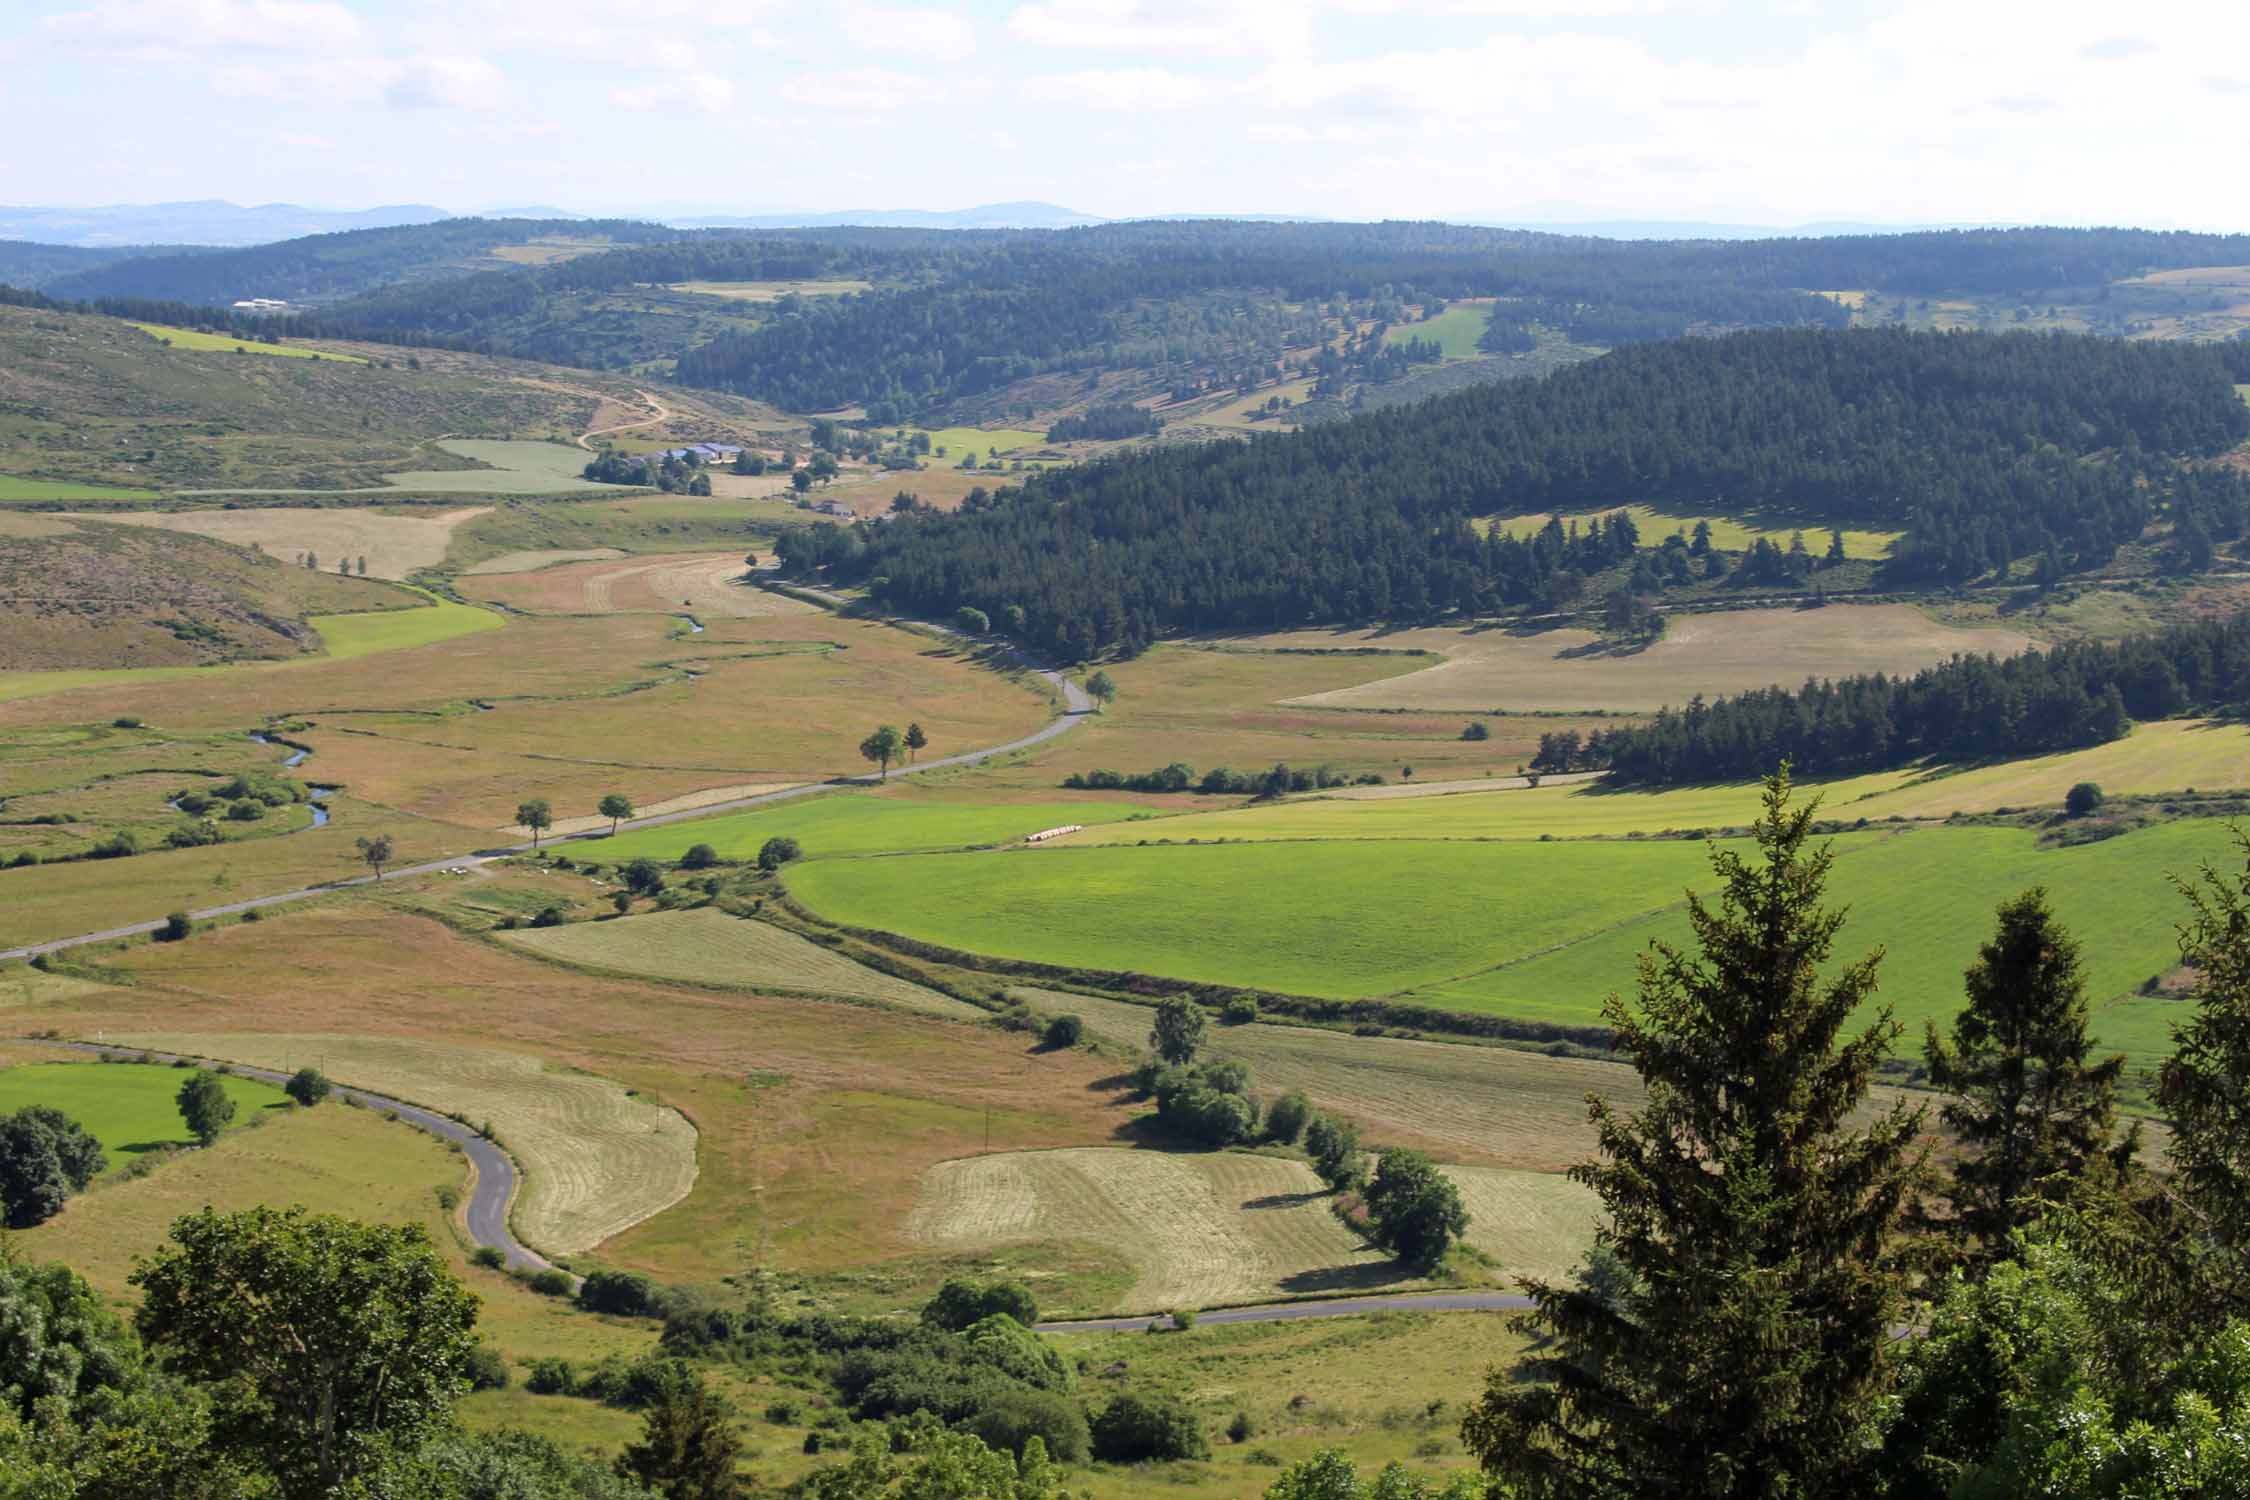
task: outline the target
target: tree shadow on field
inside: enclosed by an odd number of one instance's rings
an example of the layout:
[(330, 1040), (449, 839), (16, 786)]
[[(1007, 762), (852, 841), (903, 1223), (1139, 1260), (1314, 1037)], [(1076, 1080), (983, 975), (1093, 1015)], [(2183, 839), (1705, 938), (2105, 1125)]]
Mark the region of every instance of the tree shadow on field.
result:
[(1296, 1193), (1277, 1193), (1246, 1200), (1239, 1206), (1245, 1210), (1262, 1210), (1294, 1208), (1318, 1201), (1328, 1196), (1326, 1189), (1314, 1189)]
[(1376, 1291), (1422, 1280), (1421, 1274), (1414, 1268), (1392, 1260), (1378, 1263), (1337, 1266), (1302, 1271), (1280, 1278), (1276, 1284), (1284, 1291), (1295, 1295), (1332, 1292)]
[(1120, 1072), (1093, 1079), (1086, 1085), (1088, 1092), (1113, 1093), (1127, 1091), (1134, 1087), (1134, 1078), (1130, 1072)]

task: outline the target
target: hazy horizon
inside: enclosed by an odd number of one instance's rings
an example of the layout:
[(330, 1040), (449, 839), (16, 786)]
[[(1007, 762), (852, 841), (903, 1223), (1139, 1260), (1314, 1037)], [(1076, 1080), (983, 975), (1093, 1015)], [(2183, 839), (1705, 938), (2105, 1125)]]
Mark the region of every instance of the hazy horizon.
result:
[(1055, 0), (949, 5), (649, 0), (629, 8), (586, 0), (27, 0), (23, 28), (42, 60), (0, 84), (0, 125), (15, 138), (69, 144), (14, 159), (0, 174), (0, 203), (92, 206), (206, 199), (337, 207), (424, 203), (459, 212), (544, 203), (584, 213), (665, 216), (925, 210), (1036, 200), (1103, 217), (1247, 212), (1345, 219), (1677, 221), (1738, 225), (1994, 222), (2240, 228), (2221, 190), (2250, 135), (2250, 13), (2170, 0), (2121, 12), (2080, 2), (2044, 7), (2033, 20), (2008, 7), (1673, 0)]

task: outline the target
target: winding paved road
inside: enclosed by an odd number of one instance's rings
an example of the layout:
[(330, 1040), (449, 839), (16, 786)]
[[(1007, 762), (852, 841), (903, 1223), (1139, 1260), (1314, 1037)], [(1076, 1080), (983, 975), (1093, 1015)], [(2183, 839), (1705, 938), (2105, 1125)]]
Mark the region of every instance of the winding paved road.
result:
[[(433, 873), (457, 867), (472, 867), (535, 850), (531, 842), (525, 841), (393, 868), (384, 877), (358, 876), (194, 910), (187, 913), (193, 920), (207, 920), (294, 902), (374, 883), (377, 879)], [(908, 776), (975, 762), (1043, 743), (1077, 728), (1094, 708), (1090, 696), (1062, 673), (1025, 660), (1024, 664), (1061, 693), (1066, 710), (1034, 733), (1006, 743), (891, 769), (889, 775)], [(878, 773), (835, 778), (674, 812), (626, 820), (619, 831), (660, 826), (845, 788), (879, 785), (883, 779)], [(0, 961), (28, 958), (95, 943), (125, 939), (158, 931), (165, 921), (157, 919), (0, 950)], [(607, 836), (606, 831), (590, 831), (543, 841), (539, 848)], [(960, 633), (932, 622), (910, 622), (954, 636)], [(822, 593), (832, 603), (844, 602)]]
[[(1379, 1295), (1270, 1304), (1210, 1310), (1196, 1314), (1196, 1325), (1251, 1323), (1357, 1315), (1383, 1311), (1525, 1311), (1534, 1305), (1527, 1296), (1504, 1293), (1475, 1292)], [(1038, 1331), (1052, 1333), (1134, 1331), (1167, 1321), (1167, 1314), (1039, 1323)]]
[[(533, 1271), (553, 1268), (550, 1262), (514, 1238), (509, 1225), (509, 1212), (519, 1181), (516, 1165), (502, 1149), (469, 1127), (426, 1108), (339, 1084), (336, 1093), (370, 1107), (395, 1112), (401, 1121), (461, 1146), (476, 1172), (465, 1212), (467, 1231), (474, 1244), (498, 1248), (511, 1268)], [(85, 1053), (144, 1055), (143, 1049), (72, 1042), (42, 1041), (34, 1043)], [(233, 1073), (278, 1085), (288, 1082), (289, 1074), (230, 1062)], [(175, 1062), (175, 1054), (148, 1051), (146, 1055), (168, 1064)], [(190, 1058), (185, 1060), (210, 1066), (222, 1060)]]

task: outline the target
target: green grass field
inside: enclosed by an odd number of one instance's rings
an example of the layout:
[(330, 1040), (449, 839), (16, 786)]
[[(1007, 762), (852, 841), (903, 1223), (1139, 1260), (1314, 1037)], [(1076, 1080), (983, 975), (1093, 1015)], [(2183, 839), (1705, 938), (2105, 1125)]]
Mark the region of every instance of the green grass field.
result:
[[(2223, 868), (2236, 862), (2228, 830), (2216, 820), (2190, 818), (2076, 848), (2039, 848), (2027, 830), (2003, 828), (1921, 829), (1859, 847), (1837, 861), (1829, 898), (1850, 910), (1834, 959), (1839, 962), (1882, 945), (1881, 996), (1909, 1026), (1908, 1051), (1917, 1051), (1924, 1020), (1946, 1021), (1961, 1005), (1962, 974), (1992, 930), (1996, 905), (2034, 885), (2045, 885), (2058, 918), (2082, 943), (2088, 992), (2100, 1045), (2126, 1051), (2138, 1068), (2170, 1050), (2165, 1023), (2185, 1014), (2180, 1001), (2130, 999), (2136, 988), (2179, 962), (2174, 930), (2185, 909), (2168, 876), (2189, 875), (2206, 859)], [(1689, 936), (1684, 911), (1675, 910), (1588, 935), (1556, 951), (1416, 994), (1424, 1001), (1511, 1016), (1576, 1022), (1592, 1019), (1605, 993), (1632, 990), (1636, 962), (1652, 938), (1684, 944)]]
[[(1643, 545), (1654, 545), (1676, 529), (1691, 533), (1699, 520), (1709, 522), (1715, 547), (1728, 551), (1744, 550), (1763, 537), (1786, 548), (1794, 531), (1803, 530), (1808, 548), (1817, 556), (1826, 553), (1830, 525), (1818, 518), (1755, 513), (1732, 516), (1666, 510), (1639, 504), (1610, 505), (1556, 516), (1566, 524), (1623, 510), (1629, 512), (1640, 532)], [(1844, 528), (1845, 554), (1852, 559), (1882, 560), (1902, 533), (1848, 528)], [(1494, 519), (1489, 525), (1506, 534), (1519, 537), (1536, 534), (1551, 517), (1545, 513)]]
[(0, 475), (0, 501), (48, 501), (52, 500), (119, 501), (158, 499), (157, 492), (151, 490), (83, 483), (56, 481)]
[(1473, 358), (1480, 354), (1479, 342), (1489, 326), (1492, 308), (1487, 303), (1456, 304), (1435, 318), (1415, 323), (1392, 325), (1386, 336), (1386, 345), (1416, 340), (1437, 343), (1444, 357), (1451, 359)]
[(1346, 999), (1432, 984), (1527, 955), (1669, 903), (1707, 870), (1698, 844), (1334, 842), (952, 854), (816, 863), (789, 871), (788, 888), (811, 909), (843, 924), (886, 930), (966, 950), (1062, 965), (1149, 973)]
[(202, 352), (241, 352), (256, 355), (328, 360), (365, 366), (370, 361), (360, 356), (332, 353), (289, 344), (272, 344), (163, 325), (126, 320), (129, 324), (176, 348)]
[[(90, 1062), (27, 1063), (0, 1070), (0, 1114), (36, 1104), (58, 1108), (92, 1133), (110, 1155), (110, 1172), (116, 1172), (135, 1154), (168, 1147), (194, 1144), (173, 1100), (190, 1071), (178, 1068)], [(237, 1076), (224, 1076), (221, 1084), (235, 1104), (237, 1129), (267, 1108), (292, 1108), (279, 1087)]]
[(912, 800), (866, 792), (846, 791), (630, 832), (572, 846), (586, 858), (607, 861), (646, 857), (676, 861), (692, 844), (709, 843), (723, 859), (752, 860), (767, 839), (781, 835), (798, 840), (807, 858), (960, 848), (1001, 842), (1072, 823), (1090, 824), (1125, 819), (1138, 810), (1128, 803), (1050, 803), (999, 805)]
[[(1044, 432), (1016, 429), (989, 429), (970, 427), (950, 427), (942, 429), (917, 429), (927, 433), (933, 445), (930, 463), (957, 463), (964, 454), (972, 452), (982, 461), (994, 449), (1004, 456), (1015, 449), (1042, 446), (1046, 440)], [(942, 459), (937, 455), (936, 449), (945, 449)]]
[(496, 611), (435, 599), (423, 608), (312, 617), (310, 622), (319, 632), (329, 660), (345, 660), (380, 652), (430, 644), (464, 635), (501, 628), (506, 622)]

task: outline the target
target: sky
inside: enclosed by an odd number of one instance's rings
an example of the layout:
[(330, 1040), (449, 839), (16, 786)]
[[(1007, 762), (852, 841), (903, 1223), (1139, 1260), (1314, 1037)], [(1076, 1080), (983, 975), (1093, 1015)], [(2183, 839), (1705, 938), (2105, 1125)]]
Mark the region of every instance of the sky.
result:
[(2237, 0), (1866, 0), (996, 0), (931, 6), (860, 0), (0, 0), (17, 63), (0, 74), (0, 203), (81, 205), (211, 198), (342, 208), (415, 202), (466, 212), (547, 204), (590, 213), (725, 213), (957, 207), (1030, 198), (1110, 217), (1179, 212), (1534, 221), (1635, 218), (1783, 225), (1823, 221), (2119, 223), (2250, 231), (2250, 7)]

